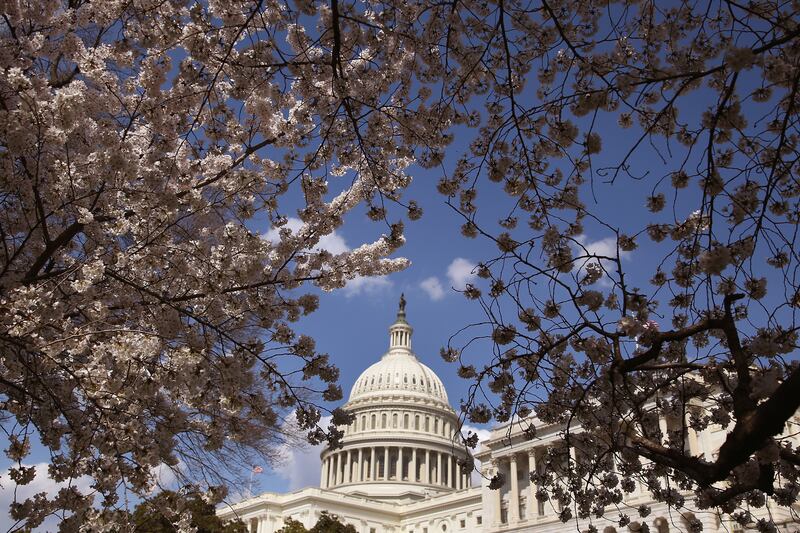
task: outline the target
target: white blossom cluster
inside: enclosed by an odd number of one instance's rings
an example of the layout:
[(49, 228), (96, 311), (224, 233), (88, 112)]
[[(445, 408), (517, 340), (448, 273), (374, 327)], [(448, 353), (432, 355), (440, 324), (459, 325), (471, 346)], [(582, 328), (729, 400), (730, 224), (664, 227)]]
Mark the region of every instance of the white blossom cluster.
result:
[[(21, 485), (35, 476), (24, 464), (32, 439), (39, 439), (53, 456), (47, 474), (57, 482), (88, 476), (93, 480), (90, 494), (71, 489), (15, 503), (10, 512), (20, 527), (34, 528), (51, 513), (67, 513), (62, 529), (115, 527), (121, 493), (147, 496), (158, 482), (153, 472), (165, 465), (218, 499), (225, 494), (214, 487), (237, 479), (238, 467), (274, 457), (275, 443), (292, 437), (281, 433), (281, 418), (292, 409), (311, 440), (338, 444), (345, 413), (336, 411), (330, 427), (320, 428), (319, 400), (339, 401), (338, 370), (309, 337), (297, 334), (290, 324), (318, 307), (318, 297), (300, 291), (309, 284), (331, 291), (358, 277), (381, 276), (407, 267), (406, 259), (389, 257), (403, 244), (403, 222), (389, 222), (391, 205), (415, 220), (421, 213), (415, 203), (402, 201), (416, 144), (434, 148), (447, 141), (438, 128), (449, 120), (444, 112), (424, 106), (409, 77), (426, 54), (392, 30), (382, 11), (349, 5), (243, 1), (144, 0), (95, 2), (49, 0), (41, 2), (5, 2), (0, 10), (0, 238), (0, 419), (10, 443), (11, 477)], [(385, 236), (336, 255), (318, 246), (358, 205), (367, 203), (371, 219), (385, 223)], [(272, 240), (260, 238), (265, 229), (282, 227), (293, 216), (303, 225)], [(419, 10), (403, 7), (396, 15), (412, 22)]]

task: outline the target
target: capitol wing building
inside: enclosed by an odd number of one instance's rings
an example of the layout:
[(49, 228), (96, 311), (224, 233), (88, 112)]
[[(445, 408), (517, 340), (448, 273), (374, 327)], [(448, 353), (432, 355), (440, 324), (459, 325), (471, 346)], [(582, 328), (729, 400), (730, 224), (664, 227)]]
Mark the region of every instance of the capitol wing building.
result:
[[(242, 519), (251, 533), (273, 533), (284, 527), (287, 517), (301, 522), (310, 529), (324, 511), (338, 516), (342, 522), (353, 525), (359, 533), (535, 532), (584, 531), (589, 524), (561, 523), (553, 503), (537, 501), (529, 473), (537, 469), (537, 460), (559, 437), (559, 427), (539, 427), (536, 440), (527, 440), (518, 428), (496, 427), (475, 456), (481, 463), (481, 483), (474, 486), (470, 475), (462, 473), (457, 463), (466, 454), (453, 437), (459, 423), (440, 378), (416, 357), (411, 348), (412, 329), (406, 319), (403, 299), (395, 323), (391, 324), (389, 350), (380, 360), (365, 370), (355, 382), (345, 408), (355, 415), (355, 421), (345, 429), (344, 448), (322, 451), (320, 485), (284, 494), (267, 492), (218, 511), (222, 519)], [(742, 532), (741, 527), (720, 520), (714, 513), (685, 514), (655, 502), (641, 487), (624, 502), (633, 508), (629, 514), (636, 520), (635, 508), (644, 503), (653, 506), (650, 516), (623, 528), (615, 527), (616, 512), (609, 511), (610, 521), (594, 520), (594, 524), (602, 533), (637, 532), (646, 524), (653, 533), (688, 531), (689, 521), (700, 519), (706, 532)], [(694, 453), (713, 453), (725, 437), (724, 429), (712, 429), (690, 434), (689, 444)], [(755, 509), (754, 516), (770, 513), (780, 531), (800, 531), (788, 508)], [(500, 471), (507, 481), (500, 490), (489, 490), (487, 480)]]

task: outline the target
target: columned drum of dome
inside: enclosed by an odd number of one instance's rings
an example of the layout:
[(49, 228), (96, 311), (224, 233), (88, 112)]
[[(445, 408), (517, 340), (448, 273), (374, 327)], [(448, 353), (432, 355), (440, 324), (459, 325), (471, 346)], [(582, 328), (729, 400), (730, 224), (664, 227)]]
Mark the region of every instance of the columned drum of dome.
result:
[(374, 499), (397, 500), (414, 500), (433, 495), (457, 491), (470, 487), (470, 475), (462, 472), (458, 463), (467, 456), (453, 437), (458, 427), (458, 418), (448, 402), (446, 390), (438, 376), (418, 359), (411, 349), (412, 329), (406, 319), (404, 299), (402, 295), (395, 323), (389, 327), (389, 349), (380, 360), (365, 370), (354, 383), (344, 408), (355, 415), (354, 423), (344, 429), (344, 447), (336, 450), (325, 449), (322, 453), (321, 487), (351, 494), (360, 494)]

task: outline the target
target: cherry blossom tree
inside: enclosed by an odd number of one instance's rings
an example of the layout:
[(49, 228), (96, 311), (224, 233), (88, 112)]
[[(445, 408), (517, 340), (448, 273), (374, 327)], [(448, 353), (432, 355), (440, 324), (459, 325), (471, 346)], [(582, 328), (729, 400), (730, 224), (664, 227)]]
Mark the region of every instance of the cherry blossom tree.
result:
[[(533, 473), (541, 498), (561, 502), (563, 520), (614, 515), (623, 527), (637, 514), (620, 503), (640, 480), (658, 500), (677, 507), (716, 508), (744, 524), (754, 520), (746, 508), (794, 505), (800, 491), (800, 452), (797, 445), (800, 368), (798, 364), (798, 224), (800, 217), (798, 170), (800, 31), (797, 2), (591, 2), (497, 0), (490, 2), (455, 2), (440, 6), (438, 41), (445, 101), (460, 109), (479, 133), (441, 180), (438, 188), (462, 219), (464, 236), (488, 239), (498, 250), (479, 264), (475, 273), (486, 281), (467, 286), (464, 296), (480, 303), (487, 319), (456, 336), (442, 352), (472, 384), (462, 410), (471, 422), (511, 421), (533, 438), (542, 423), (562, 426), (564, 444), (547, 455), (544, 474)], [(690, 446), (694, 433), (714, 426), (724, 433), (718, 453)], [(765, 532), (774, 527), (768, 517), (756, 525)], [(489, 358), (481, 339), (491, 339)]]
[[(0, 192), (0, 413), (13, 480), (23, 486), (37, 475), (25, 461), (35, 440), (51, 453), (48, 475), (66, 488), (12, 504), (11, 514), (19, 527), (36, 527), (48, 514), (73, 515), (61, 523), (64, 529), (116, 520), (125, 494), (145, 497), (157, 486), (159, 472), (168, 467), (218, 501), (243, 466), (274, 457), (275, 443), (291, 437), (281, 433), (281, 419), (293, 410), (312, 442), (339, 443), (335, 426), (349, 419), (335, 410), (331, 427), (318, 427), (321, 402), (341, 399), (337, 370), (309, 337), (294, 332), (291, 323), (318, 307), (318, 297), (302, 289), (305, 284), (332, 291), (358, 276), (384, 275), (405, 268), (407, 260), (388, 257), (403, 243), (402, 223), (388, 221), (384, 205), (392, 202), (417, 219), (420, 209), (401, 200), (412, 152), (403, 136), (411, 121), (437, 123), (423, 106), (413, 112), (405, 70), (414, 56), (376, 29), (343, 20), (336, 6), (246, 0), (198, 2), (188, 0), (103, 2), (47, 0), (4, 3), (0, 23), (0, 162), (3, 171)], [(384, 235), (355, 249), (335, 255), (317, 246), (357, 205), (367, 203), (370, 217), (382, 223)], [(93, 491), (84, 494), (68, 481), (90, 477)], [(283, 227), (290, 216), (303, 221), (296, 231)], [(278, 239), (261, 238), (266, 229), (281, 228)], [(416, 124), (416, 133), (434, 138)]]
[[(402, 210), (414, 221), (422, 211), (402, 196), (412, 163), (443, 173), (438, 188), (464, 220), (463, 234), (491, 239), (499, 250), (477, 268), (489, 286), (468, 286), (464, 295), (483, 304), (494, 356), (474, 362), (471, 351), (443, 351), (475, 385), (463, 408), (472, 421), (534, 420), (582, 429), (582, 462), (562, 473), (564, 461), (554, 457), (540, 483), (544, 496), (562, 500), (565, 519), (601, 513), (640, 477), (658, 499), (680, 506), (692, 490), (701, 506), (717, 506), (747, 523), (742, 504), (797, 501), (798, 453), (783, 436), (795, 430), (786, 424), (800, 403), (797, 345), (797, 124), (800, 36), (796, 1), (689, 3), (491, 0), (393, 2), (227, 0), (27, 1), (5, 2), (0, 21), (0, 125), (2, 268), (0, 272), (0, 409), (15, 481), (24, 484), (36, 475), (24, 462), (34, 435), (51, 452), (50, 474), (57, 482), (89, 475), (95, 495), (71, 489), (16, 504), (13, 516), (33, 527), (49, 512), (74, 511), (73, 523), (113, 521), (121, 493), (147, 494), (155, 484), (154, 470), (166, 464), (214, 487), (231, 478), (227, 471), (280, 438), (279, 419), (293, 408), (312, 441), (338, 442), (338, 431), (318, 427), (317, 401), (340, 398), (336, 367), (290, 324), (318, 305), (304, 284), (332, 291), (355, 277), (392, 273), (407, 263), (389, 257), (403, 242)], [(386, 233), (375, 241), (336, 256), (318, 247), (360, 203)], [(700, 456), (684, 445), (691, 433), (715, 423), (728, 431), (717, 457)], [(626, 220), (608, 209), (609, 194), (625, 197)], [(608, 235), (602, 248), (585, 236), (603, 230)], [(637, 201), (650, 211), (638, 216), (630, 198), (645, 187)], [(283, 228), (276, 241), (260, 237), (269, 227)], [(290, 215), (303, 221), (295, 232), (285, 225)], [(663, 432), (658, 417), (676, 421)]]

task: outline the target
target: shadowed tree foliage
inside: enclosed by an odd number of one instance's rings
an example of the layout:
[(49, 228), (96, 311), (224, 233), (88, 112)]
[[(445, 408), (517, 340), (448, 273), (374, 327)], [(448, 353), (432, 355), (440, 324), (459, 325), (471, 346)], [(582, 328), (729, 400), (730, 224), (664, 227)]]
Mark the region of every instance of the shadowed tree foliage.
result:
[(171, 491), (163, 491), (154, 498), (137, 506), (132, 515), (131, 520), (134, 533), (176, 533), (178, 529), (175, 524), (186, 524), (196, 529), (196, 533), (247, 533), (247, 529), (244, 523), (239, 520), (224, 524), (220, 518), (215, 514), (215, 507), (204, 499), (201, 494), (197, 493), (182, 497)]
[(290, 519), (286, 519), (286, 525), (277, 532), (279, 533), (357, 533), (355, 527), (349, 524), (344, 524), (340, 522), (338, 516), (323, 512), (316, 524), (310, 530), (305, 528), (301, 522)]

